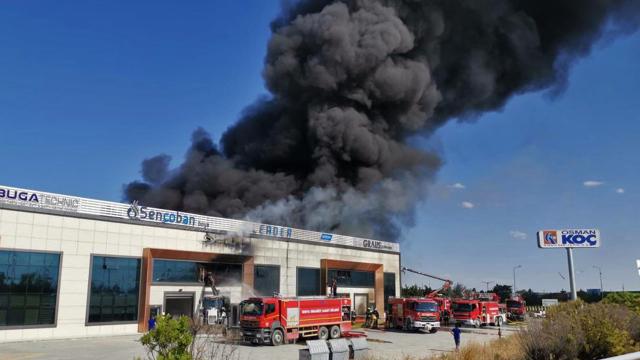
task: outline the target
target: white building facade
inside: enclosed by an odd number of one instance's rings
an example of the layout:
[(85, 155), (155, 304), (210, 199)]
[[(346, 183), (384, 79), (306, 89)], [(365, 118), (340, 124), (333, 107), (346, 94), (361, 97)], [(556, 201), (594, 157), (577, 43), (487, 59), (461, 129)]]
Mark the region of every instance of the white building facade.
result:
[(375, 306), (382, 314), (386, 297), (400, 295), (400, 248), (396, 243), (186, 213), (147, 207), (137, 204), (123, 204), (49, 193), (0, 185), (0, 342), (129, 334), (146, 331), (151, 313), (163, 312), (197, 316), (202, 297), (211, 291), (204, 283), (203, 274), (213, 274), (217, 288), (235, 305), (250, 296), (271, 296), (275, 293), (287, 296), (324, 295), (330, 282), (337, 278), (338, 293), (350, 295), (355, 311), (362, 314), (368, 306)]

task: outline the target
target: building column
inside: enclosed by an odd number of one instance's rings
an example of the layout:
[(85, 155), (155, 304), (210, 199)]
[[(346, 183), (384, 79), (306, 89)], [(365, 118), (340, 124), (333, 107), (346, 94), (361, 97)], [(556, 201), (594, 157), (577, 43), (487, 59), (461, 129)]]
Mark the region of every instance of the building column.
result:
[(327, 289), (330, 285), (328, 282), (328, 260), (326, 259), (321, 259), (320, 268), (320, 294), (323, 295), (328, 295), (327, 293)]
[(254, 261), (253, 257), (248, 257), (243, 263), (243, 269), (242, 292), (242, 298), (246, 299), (252, 296), (252, 292), (254, 288)]
[(375, 271), (375, 306), (379, 313), (381, 318), (384, 318), (385, 314), (384, 303), (384, 272), (383, 265), (380, 265)]
[(138, 332), (141, 333), (146, 332), (148, 329), (149, 314), (150, 310), (149, 304), (150, 298), (150, 288), (152, 277), (152, 256), (150, 248), (144, 248), (143, 251), (141, 268), (140, 291), (138, 311)]

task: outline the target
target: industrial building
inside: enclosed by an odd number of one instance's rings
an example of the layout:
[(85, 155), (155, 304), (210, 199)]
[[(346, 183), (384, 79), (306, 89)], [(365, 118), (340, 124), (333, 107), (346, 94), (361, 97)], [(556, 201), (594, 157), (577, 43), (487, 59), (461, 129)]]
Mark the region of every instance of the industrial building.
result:
[(138, 203), (124, 204), (43, 192), (0, 185), (0, 341), (13, 341), (129, 334), (146, 331), (150, 314), (160, 312), (192, 316), (198, 312), (199, 302), (208, 290), (204, 285), (203, 274), (212, 272), (219, 290), (229, 296), (233, 309), (231, 320), (237, 319), (237, 303), (251, 296), (280, 294), (284, 296), (326, 295), (332, 278), (338, 280), (338, 294), (351, 296), (356, 313), (364, 314), (367, 306), (375, 306), (382, 314), (386, 297), (400, 295), (400, 251), (397, 243), (187, 213), (148, 207)]

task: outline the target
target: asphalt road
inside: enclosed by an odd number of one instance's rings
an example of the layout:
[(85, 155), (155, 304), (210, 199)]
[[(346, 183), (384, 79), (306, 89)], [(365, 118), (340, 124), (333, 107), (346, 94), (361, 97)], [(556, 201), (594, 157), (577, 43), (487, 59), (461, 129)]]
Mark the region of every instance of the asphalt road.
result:
[[(0, 343), (0, 360), (25, 360), (29, 359), (74, 360), (86, 359), (91, 360), (112, 360), (132, 359), (136, 357), (147, 358), (144, 349), (138, 342), (139, 336), (119, 336), (117, 337), (108, 337), (68, 340), (55, 340), (31, 342)], [(454, 351), (454, 345), (452, 336), (446, 328), (434, 334), (424, 333), (405, 333), (401, 331), (365, 330), (369, 340), (370, 354), (376, 357), (387, 359), (402, 359), (406, 356), (420, 358), (430, 355)], [(234, 351), (234, 355), (228, 359), (249, 360), (267, 359), (290, 360), (297, 360), (299, 350), (304, 348), (304, 341), (297, 344), (285, 345), (279, 347), (242, 345), (236, 346), (227, 346), (219, 351)], [(477, 342), (484, 343), (497, 338), (497, 328), (490, 327), (477, 329), (463, 328), (462, 345), (471, 342)], [(507, 336), (515, 331), (514, 327), (505, 326), (503, 330), (503, 336)]]

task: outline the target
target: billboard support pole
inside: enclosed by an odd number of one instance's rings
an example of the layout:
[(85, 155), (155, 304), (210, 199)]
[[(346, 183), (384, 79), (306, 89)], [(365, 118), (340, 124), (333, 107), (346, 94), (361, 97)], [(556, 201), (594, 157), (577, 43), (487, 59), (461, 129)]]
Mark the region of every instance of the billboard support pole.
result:
[(572, 248), (570, 247), (566, 248), (567, 251), (568, 267), (570, 281), (571, 299), (572, 300), (577, 300), (577, 293), (575, 283), (574, 265), (573, 260)]

